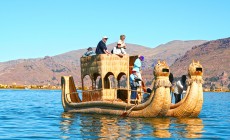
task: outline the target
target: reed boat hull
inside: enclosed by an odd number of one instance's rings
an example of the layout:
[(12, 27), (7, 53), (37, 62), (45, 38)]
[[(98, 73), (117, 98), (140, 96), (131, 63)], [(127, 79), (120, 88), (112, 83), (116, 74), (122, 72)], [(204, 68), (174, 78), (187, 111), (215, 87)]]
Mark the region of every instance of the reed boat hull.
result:
[[(77, 92), (74, 84), (73, 77), (69, 76), (65, 76), (61, 78), (62, 84), (62, 103), (64, 110), (64, 111), (68, 112), (83, 113), (97, 114), (116, 115), (120, 116), (139, 117), (150, 117), (165, 116), (170, 106), (170, 104), (169, 103), (165, 103), (165, 101), (169, 102), (170, 101), (164, 99), (171, 97), (170, 96), (169, 92), (168, 94), (165, 93), (165, 89), (164, 87), (158, 88), (156, 90), (157, 92), (152, 94), (146, 102), (141, 104), (130, 104), (123, 102), (117, 102), (116, 100), (112, 101), (95, 101), (83, 102), (81, 101)], [(166, 89), (169, 90), (169, 88)], [(73, 93), (75, 94), (70, 94)]]
[[(141, 104), (131, 104), (130, 99), (131, 91), (129, 87), (129, 78), (127, 78), (126, 84), (128, 85), (125, 89), (113, 88), (111, 87), (111, 83), (108, 79), (108, 75), (112, 75), (114, 72), (114, 79), (121, 79), (121, 74), (129, 76), (128, 67), (126, 65), (119, 70), (112, 67), (107, 66), (107, 60), (113, 61), (118, 64), (117, 67), (122, 64), (133, 64), (133, 62), (129, 62), (128, 57), (124, 60), (116, 56), (99, 55), (91, 58), (82, 58), (81, 62), (82, 68), (82, 76), (81, 80), (83, 81), (83, 77), (88, 74), (90, 75), (90, 78), (94, 80), (92, 83), (92, 90), (82, 90), (82, 100), (80, 99), (74, 83), (73, 76), (64, 76), (61, 78), (62, 88), (62, 104), (65, 112), (71, 112), (82, 113), (101, 114), (114, 115), (134, 117), (166, 117), (164, 116), (173, 117), (197, 117), (202, 109), (203, 101), (202, 77), (203, 73), (202, 71), (202, 67), (199, 62), (190, 64), (189, 69), (189, 79), (187, 82), (188, 87), (186, 95), (178, 104), (171, 105), (171, 101), (170, 90), (171, 84), (169, 80), (169, 67), (165, 61), (158, 61), (154, 68), (153, 73), (155, 77), (153, 84), (152, 92), (148, 100), (143, 103), (139, 102)], [(101, 89), (93, 87), (95, 80), (98, 75), (101, 75), (102, 83)], [(82, 88), (85, 86), (82, 82)], [(107, 71), (114, 71), (113, 73)], [(100, 70), (105, 72), (98, 71)]]

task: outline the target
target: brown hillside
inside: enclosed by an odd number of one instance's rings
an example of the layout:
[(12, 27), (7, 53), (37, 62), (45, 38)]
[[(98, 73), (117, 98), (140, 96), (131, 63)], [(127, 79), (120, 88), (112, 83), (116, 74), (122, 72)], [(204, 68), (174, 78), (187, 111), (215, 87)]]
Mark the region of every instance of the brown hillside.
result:
[[(201, 45), (196, 46), (194, 47), (190, 50), (185, 53), (185, 55), (175, 61), (175, 62), (171, 67), (172, 73), (173, 71), (174, 76), (178, 77), (182, 75), (183, 74), (187, 74), (187, 69), (188, 65), (192, 62), (193, 58), (195, 60), (199, 60), (202, 65), (203, 65), (204, 69), (204, 79), (206, 80), (206, 84), (210, 86), (211, 86), (210, 80), (212, 82), (217, 82), (221, 79), (221, 75), (225, 74), (225, 76), (230, 74), (230, 38), (224, 38), (226, 39), (221, 39), (207, 42)], [(227, 83), (224, 85), (227, 86)]]
[[(55, 56), (51, 57), (47, 56), (43, 58), (33, 59), (24, 59), (16, 60), (5, 62), (0, 63), (0, 84), (10, 84), (14, 83), (19, 84), (29, 84), (44, 85), (48, 84), (55, 85), (60, 85), (60, 77), (64, 75), (73, 75), (76, 80), (77, 85), (79, 86), (81, 85), (80, 80), (80, 58), (87, 49), (80, 49)], [(126, 52), (131, 55), (141, 54), (145, 56), (144, 67), (144, 73), (147, 73), (143, 76), (151, 79), (152, 77), (152, 68), (158, 59), (166, 59), (169, 64), (175, 61), (175, 59), (183, 55), (186, 51), (190, 49), (194, 46), (202, 43), (206, 41), (173, 41), (166, 44), (161, 45), (155, 48), (150, 48), (138, 45), (132, 44), (127, 43), (127, 48)], [(114, 43), (107, 46), (110, 51), (116, 44)]]

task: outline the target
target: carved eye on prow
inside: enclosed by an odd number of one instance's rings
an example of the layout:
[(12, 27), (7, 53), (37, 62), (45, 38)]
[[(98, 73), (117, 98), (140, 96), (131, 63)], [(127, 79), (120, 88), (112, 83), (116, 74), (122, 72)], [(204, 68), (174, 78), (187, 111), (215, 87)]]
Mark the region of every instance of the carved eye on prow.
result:
[(202, 72), (202, 68), (199, 67), (197, 68), (196, 69), (197, 72)]
[(163, 67), (162, 72), (169, 72), (169, 69), (165, 68), (164, 69)]

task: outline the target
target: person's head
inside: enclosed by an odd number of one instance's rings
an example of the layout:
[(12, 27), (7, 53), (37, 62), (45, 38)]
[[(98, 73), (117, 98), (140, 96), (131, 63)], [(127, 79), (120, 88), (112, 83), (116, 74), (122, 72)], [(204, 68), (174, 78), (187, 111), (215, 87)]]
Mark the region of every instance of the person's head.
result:
[(133, 74), (137, 74), (135, 73), (139, 70), (137, 68), (133, 68), (132, 71)]
[(142, 61), (144, 61), (144, 56), (139, 56), (139, 59)]
[(120, 35), (120, 38), (123, 42), (125, 40), (126, 36), (124, 35)]
[(93, 50), (92, 47), (90, 47), (86, 50), (88, 51), (92, 51)]
[(147, 93), (151, 93), (153, 91), (149, 88), (147, 88)]
[(102, 39), (102, 40), (105, 44), (108, 39), (107, 35), (106, 37), (105, 35)]
[(136, 71), (134, 70), (132, 70), (132, 74), (136, 74)]
[(118, 49), (119, 48), (121, 47), (121, 43), (118, 42), (117, 45)]
[(174, 80), (174, 77), (172, 73), (171, 72), (169, 76), (169, 80), (172, 84)]
[(184, 84), (186, 81), (186, 75), (182, 75), (181, 80)]

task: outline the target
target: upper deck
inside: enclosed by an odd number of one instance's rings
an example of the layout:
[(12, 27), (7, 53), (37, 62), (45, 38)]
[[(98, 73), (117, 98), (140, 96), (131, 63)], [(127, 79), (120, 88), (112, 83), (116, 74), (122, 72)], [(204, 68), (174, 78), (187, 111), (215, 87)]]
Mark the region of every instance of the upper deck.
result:
[(113, 73), (114, 77), (117, 78), (119, 74), (124, 73), (122, 74), (128, 75), (129, 73), (129, 55), (126, 55), (122, 57), (120, 57), (114, 54), (110, 55), (102, 54), (100, 55), (98, 55), (86, 57), (82, 57), (81, 60), (81, 77), (83, 78), (87, 75), (88, 75), (93, 79), (95, 79), (95, 76), (100, 75), (101, 77), (105, 77), (109, 72), (112, 73)]

